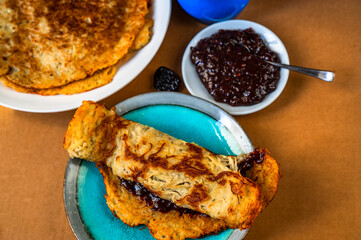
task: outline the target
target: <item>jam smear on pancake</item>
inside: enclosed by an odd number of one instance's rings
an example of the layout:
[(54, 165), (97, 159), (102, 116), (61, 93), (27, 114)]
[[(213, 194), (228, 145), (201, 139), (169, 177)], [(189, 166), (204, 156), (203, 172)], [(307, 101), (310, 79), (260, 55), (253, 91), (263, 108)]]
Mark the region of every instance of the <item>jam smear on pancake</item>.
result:
[(159, 197), (155, 194), (150, 191), (142, 185), (139, 183), (134, 181), (128, 180), (121, 178), (119, 178), (122, 186), (134, 195), (139, 197), (146, 202), (148, 206), (152, 206), (152, 210), (155, 211), (159, 211), (163, 213), (170, 212), (168, 211), (174, 210), (178, 211), (180, 214), (184, 214), (197, 215), (207, 216), (208, 215), (189, 209), (180, 207), (176, 205), (170, 201), (163, 199)]
[(248, 155), (244, 160), (239, 163), (238, 164), (238, 170), (242, 176), (245, 176), (247, 171), (251, 169), (255, 163), (259, 164), (263, 162), (265, 156), (265, 152), (258, 148), (255, 148), (253, 152)]

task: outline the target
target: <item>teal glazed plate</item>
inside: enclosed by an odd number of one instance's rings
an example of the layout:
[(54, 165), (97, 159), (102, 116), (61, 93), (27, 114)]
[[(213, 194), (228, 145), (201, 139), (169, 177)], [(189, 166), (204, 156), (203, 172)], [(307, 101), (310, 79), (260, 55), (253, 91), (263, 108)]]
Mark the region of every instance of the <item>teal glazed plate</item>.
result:
[[(235, 120), (227, 113), (215, 105), (199, 98), (181, 93), (160, 92), (140, 95), (126, 100), (116, 105), (117, 112), (125, 118), (153, 127), (170, 135), (188, 142), (193, 142), (208, 149), (217, 154), (234, 155), (251, 152), (253, 148), (252, 144), (245, 133)], [(129, 227), (120, 220), (113, 216), (106, 203), (105, 196), (106, 192), (102, 177), (94, 163), (70, 158), (66, 170), (64, 182), (64, 203), (70, 225), (77, 239), (82, 240), (94, 239), (99, 240), (117, 240), (121, 239), (134, 240), (149, 240), (154, 239), (147, 228), (143, 225), (136, 227)], [(228, 229), (220, 233), (201, 238), (205, 240), (239, 240), (245, 237), (249, 230), (238, 230)]]

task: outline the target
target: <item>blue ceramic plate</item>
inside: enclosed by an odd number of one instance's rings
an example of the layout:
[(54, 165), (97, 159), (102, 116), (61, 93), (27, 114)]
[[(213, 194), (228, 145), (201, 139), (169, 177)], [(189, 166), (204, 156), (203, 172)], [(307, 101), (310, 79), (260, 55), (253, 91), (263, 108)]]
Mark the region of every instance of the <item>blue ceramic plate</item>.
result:
[[(218, 154), (235, 155), (252, 151), (253, 147), (243, 130), (231, 116), (211, 103), (192, 96), (178, 93), (150, 93), (131, 98), (117, 105), (117, 113), (126, 118), (153, 127), (177, 138), (190, 142), (194, 142)], [(104, 196), (106, 192), (102, 177), (94, 163), (83, 161), (79, 159), (69, 159), (64, 182), (64, 201), (69, 222), (75, 235), (79, 239), (97, 239), (111, 240), (118, 239), (143, 240), (154, 239), (145, 226), (129, 227), (120, 220), (115, 218), (107, 206)], [(241, 231), (228, 229), (216, 235), (208, 236), (202, 239), (209, 240), (242, 239), (247, 234), (247, 230)]]

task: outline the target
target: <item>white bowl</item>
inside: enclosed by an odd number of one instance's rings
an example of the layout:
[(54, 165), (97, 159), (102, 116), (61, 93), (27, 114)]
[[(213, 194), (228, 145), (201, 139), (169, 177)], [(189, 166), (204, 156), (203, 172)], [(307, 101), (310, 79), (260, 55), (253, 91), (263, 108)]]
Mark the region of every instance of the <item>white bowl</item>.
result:
[(255, 32), (259, 34), (267, 44), (270, 49), (278, 54), (282, 63), (289, 64), (289, 59), (287, 51), (281, 40), (271, 31), (265, 27), (254, 22), (242, 20), (230, 20), (211, 25), (199, 32), (189, 43), (184, 53), (182, 61), (182, 74), (184, 82), (188, 90), (192, 95), (197, 96), (213, 103), (219, 106), (231, 114), (236, 115), (241, 115), (253, 113), (262, 109), (270, 105), (282, 92), (287, 82), (289, 74), (289, 71), (285, 69), (281, 69), (280, 74), (280, 79), (278, 84), (276, 90), (267, 95), (260, 103), (248, 106), (232, 106), (224, 103), (216, 102), (203, 85), (197, 74), (195, 67), (191, 61), (190, 55), (191, 53), (190, 48), (195, 47), (200, 40), (209, 37), (221, 29), (230, 30), (243, 30), (249, 28), (253, 28)]

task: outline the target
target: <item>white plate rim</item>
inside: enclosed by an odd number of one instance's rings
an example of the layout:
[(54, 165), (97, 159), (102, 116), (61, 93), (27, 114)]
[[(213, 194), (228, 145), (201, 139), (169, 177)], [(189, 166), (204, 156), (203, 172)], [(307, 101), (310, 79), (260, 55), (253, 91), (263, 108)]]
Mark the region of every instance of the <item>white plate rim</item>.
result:
[(249, 106), (240, 106), (234, 107), (224, 103), (216, 102), (213, 98), (207, 91), (199, 79), (194, 66), (190, 59), (190, 48), (195, 46), (201, 39), (208, 37), (215, 33), (221, 29), (237, 30), (241, 29), (242, 30), (250, 27), (254, 29), (256, 33), (260, 34), (266, 42), (270, 48), (272, 50), (278, 54), (282, 63), (289, 64), (289, 57), (286, 49), (284, 45), (277, 35), (263, 25), (251, 21), (235, 19), (237, 20), (230, 20), (213, 24), (205, 28), (197, 34), (194, 37), (189, 43), (186, 48), (182, 60), (182, 74), (183, 80), (187, 89), (192, 95), (197, 96), (213, 103), (219, 106), (228, 112), (233, 115), (243, 115), (253, 113), (261, 110), (268, 106), (276, 100), (285, 87), (289, 76), (289, 71), (282, 68), (280, 74), (281, 76), (276, 90), (265, 97), (263, 101), (257, 104)]
[(114, 77), (113, 81), (106, 85), (87, 92), (77, 94), (69, 95), (41, 96), (36, 94), (20, 93), (0, 83), (0, 105), (11, 109), (29, 112), (43, 113), (60, 112), (74, 109), (80, 106), (83, 100), (87, 100), (98, 101), (103, 99), (118, 91), (138, 76), (154, 57), (161, 45), (167, 31), (171, 14), (171, 0), (166, 1), (162, 0), (154, 0), (151, 5), (149, 16), (154, 20), (153, 35), (149, 43), (144, 47), (135, 53), (134, 53), (123, 63), (117, 66), (117, 72)]
[[(123, 115), (131, 111), (148, 106), (157, 105), (176, 105), (190, 108), (205, 114), (221, 122), (232, 134), (244, 153), (249, 153), (254, 149), (251, 141), (237, 121), (229, 114), (214, 104), (198, 97), (176, 92), (154, 92), (139, 95), (129, 98), (115, 105), (118, 114)], [(70, 158), (69, 159), (65, 172), (63, 186), (63, 199), (66, 213), (69, 224), (74, 234), (78, 240), (92, 240), (88, 234), (80, 215), (77, 205), (77, 189), (76, 189), (78, 173), (82, 159)], [(228, 238), (227, 240), (240, 240), (244, 239), (250, 229), (241, 230), (235, 229)]]

